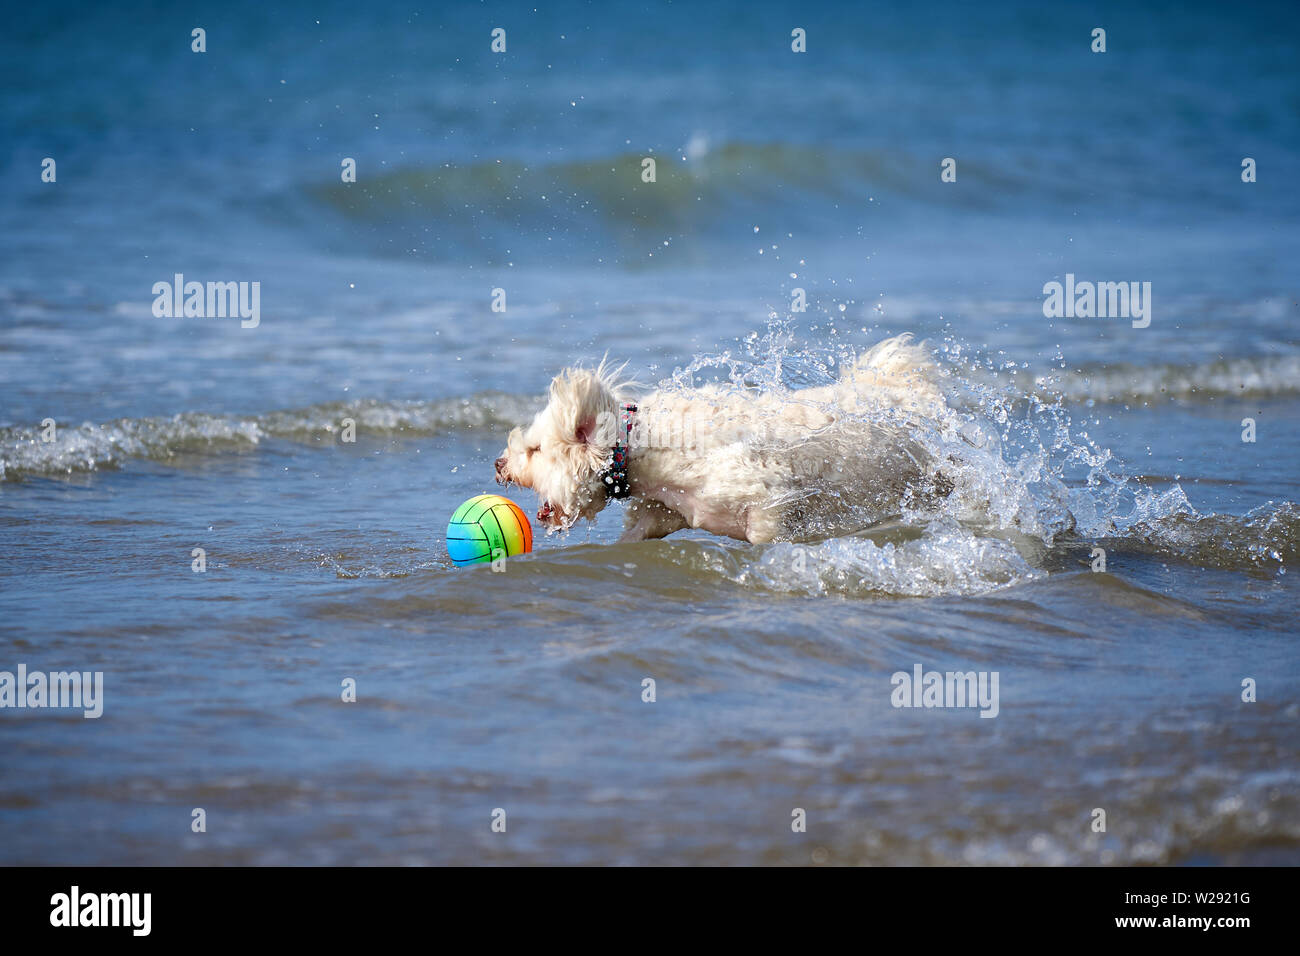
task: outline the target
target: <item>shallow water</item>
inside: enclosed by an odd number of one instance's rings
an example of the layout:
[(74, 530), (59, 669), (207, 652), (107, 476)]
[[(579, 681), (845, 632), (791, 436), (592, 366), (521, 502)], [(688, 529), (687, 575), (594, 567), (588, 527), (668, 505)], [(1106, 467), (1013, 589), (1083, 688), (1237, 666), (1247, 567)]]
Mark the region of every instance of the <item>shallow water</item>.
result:
[[(1296, 338), (1297, 40), (1292, 9), (1111, 11), (1111, 59), (1086, 55), (1087, 22), (1025, 4), (908, 12), (797, 8), (823, 58), (787, 62), (788, 9), (761, 4), (697, 14), (591, 16), (586, 7), (501, 8), (515, 53), (492, 61), (479, 14), (411, 17), (330, 4), (307, 15), (236, 4), (211, 22), (206, 59), (187, 52), (191, 16), (164, 12), (128, 25), (90, 6), (68, 24), (27, 11), (0, 45), (0, 167), (0, 352), (0, 669), (104, 671), (104, 715), (0, 710), (0, 861), (7, 863), (1296, 863), (1300, 858), (1296, 559), (1300, 558), (1300, 352)], [(843, 357), (904, 329), (929, 339), (962, 410), (1000, 449), (969, 457), (952, 500), (849, 538), (753, 546), (690, 532), (657, 542), (617, 545), (620, 506), (495, 572), (449, 565), (442, 538), (455, 505), (486, 490), (507, 428), (530, 416), (558, 367), (610, 352), (647, 382), (732, 381), (770, 390), (823, 382)], [(1064, 276), (1154, 282), (1153, 324), (1043, 318), (1041, 287)], [(199, 280), (261, 280), (262, 321), (154, 318), (150, 286), (178, 272)], [(923, 669), (999, 672), (999, 712), (891, 707), (891, 674)], [(650, 150), (663, 159), (658, 193), (626, 185)], [(59, 55), (74, 26), (105, 38), (78, 60)], [(938, 192), (937, 157), (959, 156), (961, 192)], [(1244, 150), (1260, 156), (1261, 181), (1246, 187), (1235, 171)], [(56, 188), (31, 173), (50, 153), (60, 157)], [(359, 158), (355, 188), (336, 182), (343, 155)], [(809, 312), (789, 314), (792, 288), (809, 290)], [(506, 316), (488, 310), (493, 287), (509, 292)], [(791, 833), (793, 807), (808, 811), (808, 833)], [(508, 811), (507, 836), (489, 830), (496, 807)], [(190, 832), (192, 808), (207, 810), (207, 833)], [(39, 441), (44, 418), (57, 420), (58, 442)], [(343, 679), (356, 679), (357, 702), (340, 702)]]

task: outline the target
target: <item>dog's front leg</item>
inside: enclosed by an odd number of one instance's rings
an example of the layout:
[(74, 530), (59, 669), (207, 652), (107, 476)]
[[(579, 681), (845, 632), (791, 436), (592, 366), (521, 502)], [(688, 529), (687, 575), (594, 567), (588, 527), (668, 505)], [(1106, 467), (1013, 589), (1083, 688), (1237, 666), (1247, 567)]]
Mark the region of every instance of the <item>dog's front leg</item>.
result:
[(627, 526), (619, 540), (623, 543), (662, 538), (685, 527), (687, 523), (680, 514), (657, 501), (649, 500), (638, 500), (631, 503), (627, 511)]

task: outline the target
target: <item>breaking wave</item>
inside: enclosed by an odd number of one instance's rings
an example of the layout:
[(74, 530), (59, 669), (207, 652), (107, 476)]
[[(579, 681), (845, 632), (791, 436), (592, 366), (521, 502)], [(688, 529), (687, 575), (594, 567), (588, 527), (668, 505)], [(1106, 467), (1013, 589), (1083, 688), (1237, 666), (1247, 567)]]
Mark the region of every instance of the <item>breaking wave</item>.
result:
[(0, 429), (0, 480), (61, 476), (119, 467), (133, 459), (165, 461), (185, 455), (250, 450), (271, 437), (318, 445), (338, 441), (345, 419), (354, 420), (358, 435), (369, 437), (421, 437), (456, 431), (512, 426), (534, 411), (538, 400), (492, 392), (471, 398), (400, 402), (368, 400), (319, 404), (301, 409), (277, 411), (251, 416), (223, 416), (197, 412), (58, 427), (53, 442), (42, 442), (42, 428), (17, 425)]
[(1300, 354), (1234, 358), (1196, 365), (1161, 364), (1150, 366), (1119, 364), (1091, 367), (1035, 377), (1035, 385), (1074, 403), (1115, 403), (1131, 401), (1178, 399), (1208, 399), (1222, 397), (1254, 397), (1300, 393)]
[[(408, 166), (378, 173), (365, 182), (346, 186), (334, 181), (297, 187), (274, 198), (270, 215), (304, 217), (318, 240), (335, 233), (349, 243), (373, 242), (370, 253), (386, 256), (416, 254), (450, 262), (471, 255), (492, 262), (505, 262), (527, 237), (565, 240), (548, 246), (548, 258), (622, 255), (642, 265), (662, 263), (687, 254), (688, 242), (663, 248), (666, 235), (718, 240), (734, 237), (733, 222), (777, 214), (785, 228), (825, 231), (827, 223), (842, 220), (844, 209), (866, 208), (889, 197), (905, 198), (910, 204), (938, 202), (929, 182), (918, 177), (919, 157), (895, 150), (843, 150), (788, 143), (732, 141), (714, 143), (698, 135), (679, 148), (652, 152), (657, 166), (654, 184), (641, 182), (643, 152), (624, 152), (571, 160), (532, 162), (508, 156), (466, 162)], [(971, 160), (961, 174), (980, 187), (942, 198), (943, 206), (990, 210), (1021, 208), (1027, 188), (1036, 191), (1038, 201), (1068, 210), (1079, 200), (1075, 187)], [(334, 233), (338, 223), (383, 223), (372, 239), (354, 229)]]

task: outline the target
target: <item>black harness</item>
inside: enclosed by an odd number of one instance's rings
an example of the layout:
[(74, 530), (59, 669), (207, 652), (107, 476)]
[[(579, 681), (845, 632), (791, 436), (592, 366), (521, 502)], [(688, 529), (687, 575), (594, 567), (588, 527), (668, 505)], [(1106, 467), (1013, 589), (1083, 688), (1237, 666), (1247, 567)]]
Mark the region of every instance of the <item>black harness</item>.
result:
[(620, 440), (616, 441), (611, 458), (605, 471), (601, 473), (600, 478), (608, 498), (619, 499), (627, 498), (630, 493), (630, 483), (628, 475), (628, 451), (631, 441), (631, 434), (633, 425), (632, 418), (638, 407), (631, 403), (625, 403), (622, 407), (622, 427)]

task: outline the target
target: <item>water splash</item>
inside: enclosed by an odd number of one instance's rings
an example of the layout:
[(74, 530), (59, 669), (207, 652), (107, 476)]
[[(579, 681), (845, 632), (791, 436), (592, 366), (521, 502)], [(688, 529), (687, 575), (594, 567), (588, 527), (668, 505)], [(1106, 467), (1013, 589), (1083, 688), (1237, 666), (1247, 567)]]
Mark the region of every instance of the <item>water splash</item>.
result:
[(741, 559), (728, 575), (738, 583), (789, 593), (812, 595), (920, 597), (980, 594), (1045, 577), (1047, 572), (1033, 567), (1009, 540), (992, 536), (980, 536), (948, 519), (926, 523), (919, 539), (879, 544), (863, 537), (837, 538), (810, 545), (786, 543), (771, 545), (752, 560)]
[[(1207, 566), (1260, 573), (1280, 573), (1300, 555), (1300, 506), (1269, 501), (1243, 516), (1198, 513), (1179, 484), (1158, 491), (1130, 473), (1117, 455), (1075, 424), (1070, 411), (1086, 388), (1100, 382), (1102, 397), (1114, 395), (1115, 379), (1066, 373), (1059, 352), (1053, 373), (1032, 375), (1027, 366), (974, 350), (951, 336), (931, 344), (951, 412), (931, 420), (907, 419), (907, 434), (939, 468), (948, 493), (917, 488), (904, 495), (897, 519), (916, 536), (906, 541), (878, 543), (863, 537), (839, 536), (814, 544), (783, 544), (730, 556), (715, 567), (737, 582), (795, 593), (916, 596), (980, 593), (1045, 576), (1044, 558), (1052, 549), (1087, 541)], [(683, 391), (708, 383), (738, 395), (780, 394), (798, 402), (800, 387), (832, 384), (857, 351), (843, 341), (811, 345), (800, 343), (790, 320), (773, 317), (765, 332), (750, 334), (728, 350), (696, 356), (661, 385)], [(1216, 364), (1223, 381), (1210, 377), (1208, 386), (1229, 391), (1254, 368), (1254, 390), (1281, 387), (1300, 371), (1285, 357), (1251, 365), (1249, 360)], [(901, 423), (887, 409), (853, 410), (860, 423), (893, 429)], [(1151, 379), (1136, 381), (1140, 391), (1155, 382), (1178, 378), (1167, 370), (1153, 370)]]

